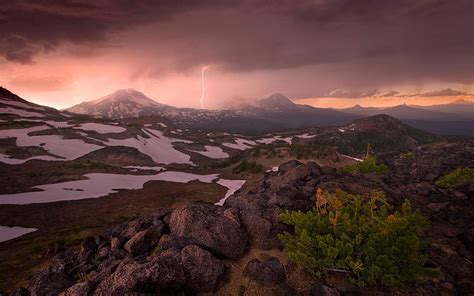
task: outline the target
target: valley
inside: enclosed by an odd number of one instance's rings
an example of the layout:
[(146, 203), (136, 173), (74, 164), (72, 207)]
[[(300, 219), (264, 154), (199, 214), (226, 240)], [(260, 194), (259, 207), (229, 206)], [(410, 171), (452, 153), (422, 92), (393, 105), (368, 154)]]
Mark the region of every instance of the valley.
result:
[[(449, 141), (441, 136), (422, 131), (388, 115), (374, 115), (369, 117), (343, 116), (335, 111), (319, 110), (293, 104), (281, 95), (275, 95), (255, 105), (246, 105), (230, 111), (180, 110), (154, 103), (142, 94), (132, 90), (121, 91), (98, 101), (92, 110), (86, 104), (61, 111), (28, 102), (5, 89), (1, 89), (0, 102), (0, 276), (0, 291), (11, 292), (20, 287), (26, 287), (34, 271), (55, 262), (55, 258), (66, 250), (80, 250), (82, 238), (101, 235), (116, 225), (155, 213), (160, 209), (171, 211), (194, 202), (205, 202), (224, 209), (234, 206), (244, 212), (248, 210), (237, 196), (245, 199), (267, 186), (285, 187), (292, 177), (283, 177), (293, 166), (298, 167), (305, 181), (314, 177), (306, 176), (307, 168), (318, 167), (319, 174), (328, 176), (324, 186), (358, 192), (365, 186), (360, 174), (352, 177), (338, 175), (338, 170), (362, 162), (369, 149), (392, 169), (400, 169), (396, 161), (403, 161), (399, 155), (410, 155), (444, 147), (464, 145), (464, 159), (471, 162), (463, 165), (472, 166), (472, 140)], [(392, 194), (394, 189), (390, 178), (383, 179), (386, 185), (379, 183), (373, 175), (367, 188), (382, 186)], [(281, 201), (275, 201), (280, 208), (293, 208), (296, 201), (285, 200), (287, 193), (281, 193)], [(275, 237), (262, 238), (259, 234), (252, 234), (255, 244), (275, 244)], [(255, 124), (268, 123), (269, 130), (240, 132)], [(280, 185), (254, 186), (262, 178), (280, 180)], [(136, 109), (118, 109), (105, 103), (128, 104), (131, 99)], [(257, 210), (275, 224), (275, 216), (259, 205)], [(313, 195), (310, 185), (303, 194), (301, 188), (289, 190), (299, 196)], [(223, 291), (235, 292), (232, 281)], [(398, 176), (395, 170), (396, 180), (407, 178), (406, 172)], [(284, 255), (277, 252), (284, 262), (289, 262)], [(122, 111), (127, 113), (110, 113), (112, 109)], [(246, 229), (256, 228), (262, 227), (251, 224)], [(259, 256), (260, 252), (252, 249), (252, 254)], [(457, 165), (449, 162), (449, 170)], [(422, 182), (414, 186), (427, 186)], [(423, 200), (419, 207), (427, 206)], [(460, 160), (452, 160), (460, 165)]]

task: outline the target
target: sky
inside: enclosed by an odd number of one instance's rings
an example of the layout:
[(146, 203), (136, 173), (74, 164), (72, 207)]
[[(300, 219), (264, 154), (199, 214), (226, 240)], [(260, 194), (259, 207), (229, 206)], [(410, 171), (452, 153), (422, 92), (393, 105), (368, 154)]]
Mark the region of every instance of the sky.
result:
[(232, 97), (259, 98), (279, 92), (299, 102), (328, 106), (397, 104), (406, 102), (425, 104), (450, 100), (452, 96), (406, 96), (450, 89), (465, 93), (474, 93), (474, 0), (244, 0), (182, 0), (139, 1), (129, 0), (10, 0), (0, 5), (0, 84), (27, 99), (37, 103), (62, 108), (101, 97), (119, 89), (134, 88), (162, 103), (178, 106), (200, 107), (202, 67), (208, 66), (205, 75), (205, 107), (216, 108)]

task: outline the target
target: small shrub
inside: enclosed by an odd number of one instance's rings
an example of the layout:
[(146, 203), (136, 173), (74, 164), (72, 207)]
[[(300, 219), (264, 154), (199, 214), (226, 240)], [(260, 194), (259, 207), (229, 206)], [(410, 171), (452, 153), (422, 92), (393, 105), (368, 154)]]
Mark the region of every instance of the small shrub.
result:
[(351, 172), (359, 172), (363, 174), (376, 173), (384, 173), (387, 169), (387, 167), (383, 164), (377, 164), (376, 157), (375, 155), (370, 155), (369, 153), (364, 160), (359, 162), (355, 164), (341, 169), (342, 172), (350, 173)]
[(340, 190), (333, 194), (323, 194), (319, 188), (316, 194), (316, 207), (312, 210), (305, 213), (298, 211), (282, 213), (281, 218), (284, 223), (294, 226), (294, 233), (285, 232), (279, 236), (291, 260), (300, 264), (320, 276), (330, 272), (343, 272), (348, 274), (353, 282), (360, 286), (380, 284), (389, 286), (418, 280), (436, 275), (436, 270), (423, 267), (428, 257), (421, 252), (424, 245), (421, 237), (428, 224), (427, 220), (417, 211), (413, 211), (408, 200), (404, 202), (401, 211), (389, 212), (390, 208), (384, 199), (383, 193), (375, 192), (367, 197), (349, 194)]
[(249, 161), (243, 160), (234, 170), (235, 173), (247, 172), (252, 173), (258, 173), (262, 172), (263, 168), (263, 166), (255, 161)]
[(402, 153), (401, 153), (400, 157), (403, 159), (408, 159), (412, 157), (413, 157), (413, 152), (409, 151), (408, 152)]
[(474, 169), (472, 168), (465, 167), (465, 168), (458, 167), (457, 169), (451, 172), (446, 174), (439, 179), (436, 183), (439, 187), (447, 188), (456, 186), (464, 184), (470, 181), (474, 180)]

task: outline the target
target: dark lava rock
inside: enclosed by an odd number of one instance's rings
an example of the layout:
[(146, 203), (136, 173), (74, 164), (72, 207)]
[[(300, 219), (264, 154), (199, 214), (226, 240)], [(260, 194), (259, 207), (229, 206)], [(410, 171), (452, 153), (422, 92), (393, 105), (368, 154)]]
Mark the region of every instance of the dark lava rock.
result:
[(61, 296), (85, 296), (89, 295), (90, 291), (90, 286), (89, 282), (81, 282), (74, 285), (69, 288), (64, 292), (59, 295)]
[(76, 256), (70, 253), (65, 253), (54, 259), (52, 263), (44, 270), (34, 273), (32, 277), (29, 280), (29, 290), (31, 294), (40, 296), (43, 295), (57, 295), (66, 289), (74, 283), (75, 276), (80, 265)]
[(217, 206), (209, 203), (201, 202), (191, 202), (177, 209), (172, 213), (169, 224), (172, 236), (185, 239), (192, 243), (203, 247), (217, 254), (233, 259), (237, 259), (244, 255), (247, 250), (249, 243), (249, 239), (247, 233), (241, 224), (239, 211), (236, 209)]
[(280, 214), (287, 210), (298, 210), (305, 211), (310, 209), (314, 204), (314, 195), (315, 189), (314, 184), (317, 184), (320, 176), (320, 168), (316, 163), (303, 164), (297, 161), (291, 161), (281, 165), (279, 175), (270, 175), (265, 178), (261, 177), (256, 178), (247, 182), (237, 195), (231, 196), (224, 205), (239, 209), (242, 215), (243, 224), (250, 235), (256, 247), (264, 249), (278, 248), (282, 246), (276, 235), (287, 230), (287, 226), (282, 223), (280, 219)]
[(286, 280), (285, 270), (283, 266), (277, 258), (271, 257), (266, 259), (260, 260), (255, 258), (248, 262), (243, 272), (244, 276), (248, 277), (259, 284), (264, 286), (269, 287), (280, 284)]
[(143, 255), (149, 251), (156, 246), (163, 232), (164, 228), (164, 224), (161, 222), (158, 227), (153, 226), (148, 229), (140, 231), (134, 235), (131, 239), (126, 242), (124, 246), (124, 249), (133, 256)]
[(211, 292), (215, 290), (218, 284), (226, 275), (226, 266), (209, 252), (195, 245), (191, 245), (181, 249), (181, 259), (183, 268), (185, 273), (186, 283), (187, 287), (194, 291), (205, 292)]

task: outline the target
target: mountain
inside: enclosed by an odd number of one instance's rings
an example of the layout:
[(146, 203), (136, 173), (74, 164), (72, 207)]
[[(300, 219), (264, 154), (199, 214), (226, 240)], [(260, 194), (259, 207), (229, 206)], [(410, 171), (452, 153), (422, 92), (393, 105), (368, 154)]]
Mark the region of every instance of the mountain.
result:
[(346, 126), (326, 128), (316, 139), (320, 144), (334, 146), (338, 147), (338, 151), (344, 154), (361, 155), (366, 151), (368, 143), (372, 146), (375, 153), (395, 152), (396, 151), (403, 152), (418, 146), (440, 140), (440, 138), (436, 136), (408, 125), (393, 117), (383, 114), (373, 116), (356, 120)]
[(85, 102), (67, 109), (70, 112), (92, 115), (115, 119), (126, 118), (133, 118), (147, 116), (157, 116), (172, 121), (177, 127), (244, 133), (262, 133), (290, 128), (309, 127), (317, 125), (324, 125), (343, 124), (360, 117), (359, 115), (349, 114), (330, 109), (316, 108), (309, 106), (296, 104), (282, 94), (275, 94), (259, 100), (252, 100), (237, 98), (228, 101), (222, 110), (205, 110), (189, 108), (179, 108), (161, 104), (149, 98), (141, 92), (131, 89), (117, 91), (109, 95), (89, 102)]
[(378, 114), (384, 114), (392, 116), (401, 120), (406, 123), (418, 128), (437, 134), (448, 135), (453, 135), (474, 136), (474, 131), (472, 127), (474, 124), (474, 106), (468, 101), (458, 101), (450, 104), (427, 106), (400, 105), (386, 108), (364, 107), (358, 105), (348, 108), (338, 110), (341, 111), (366, 116), (370, 116)]
[(262, 120), (266, 122), (270, 122), (276, 129), (283, 129), (316, 126), (323, 126), (348, 123), (350, 121), (361, 117), (360, 115), (352, 114), (327, 108), (317, 108), (307, 105), (300, 105), (295, 103), (280, 93), (277, 93), (265, 98), (254, 100), (247, 100), (235, 99), (228, 102), (221, 108), (235, 112), (237, 115), (249, 118), (253, 118)]
[(361, 115), (368, 116), (379, 114), (385, 114), (401, 119), (431, 120), (436, 119), (436, 120), (457, 119), (460, 117), (456, 114), (452, 113), (442, 112), (432, 110), (420, 108), (419, 106), (411, 106), (404, 104), (385, 108), (363, 107), (359, 105), (354, 106), (349, 108), (342, 109), (342, 111)]
[(0, 87), (0, 114), (8, 115), (12, 117), (28, 117), (30, 118), (39, 117), (62, 116), (58, 110), (49, 107), (38, 105), (23, 99), (17, 95), (13, 93), (6, 88)]
[(474, 118), (474, 101), (469, 101), (465, 99), (459, 99), (447, 104), (442, 104), (427, 106), (412, 106), (421, 109), (428, 110), (438, 112), (461, 114), (464, 117)]
[(93, 115), (117, 119), (118, 118), (136, 117), (150, 115), (161, 115), (165, 109), (169, 109), (173, 107), (161, 104), (149, 98), (139, 91), (130, 88), (128, 89), (119, 90), (113, 93), (95, 100), (79, 104), (69, 108), (67, 110), (74, 113)]

